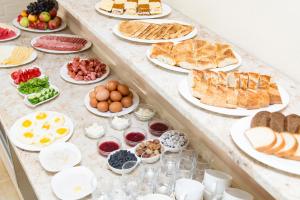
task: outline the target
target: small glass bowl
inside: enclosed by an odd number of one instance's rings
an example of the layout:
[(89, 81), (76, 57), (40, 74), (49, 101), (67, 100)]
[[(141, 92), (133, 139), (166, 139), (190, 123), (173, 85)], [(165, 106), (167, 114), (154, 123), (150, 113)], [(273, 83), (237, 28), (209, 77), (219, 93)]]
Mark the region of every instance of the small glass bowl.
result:
[[(97, 144), (98, 152), (103, 156), (108, 156), (110, 153), (115, 151), (121, 149), (121, 142), (118, 138), (111, 136), (106, 136), (102, 138), (97, 142)], [(114, 146), (108, 147), (107, 145), (116, 145)], [(106, 142), (106, 146), (102, 146), (105, 144)], [(118, 146), (118, 148), (115, 147)], [(111, 148), (113, 149), (108, 149)]]
[[(90, 126), (91, 126), (95, 123), (98, 125), (103, 127), (104, 131), (105, 132), (101, 135), (95, 137), (91, 135), (90, 136), (85, 129), (84, 132), (85, 130), (85, 135), (87, 138), (97, 140), (105, 135), (107, 131), (107, 125), (105, 123), (101, 123), (100, 121), (100, 123), (95, 121), (91, 123), (90, 122)], [(86, 128), (88, 128), (87, 126)]]
[[(148, 122), (148, 129), (151, 134), (155, 136), (159, 137), (164, 133), (169, 130), (170, 130), (171, 126), (170, 126), (169, 122), (165, 121), (167, 120), (158, 119), (154, 119)], [(167, 126), (167, 129), (165, 130), (159, 130), (153, 126), (155, 126), (155, 124), (157, 124), (156, 126)]]
[[(119, 116), (111, 117), (109, 120), (110, 127), (115, 130), (121, 131), (126, 129), (131, 126), (131, 116), (129, 115), (121, 115), (123, 116)], [(113, 121), (116, 117), (119, 118), (126, 119), (128, 120), (128, 124), (125, 126), (126, 125), (118, 127), (117, 125), (113, 123)]]
[[(139, 106), (134, 113), (135, 116), (138, 120), (143, 121), (148, 121), (154, 117), (156, 113), (156, 112), (152, 105), (148, 104), (140, 104)], [(140, 110), (141, 109), (147, 109), (151, 111), (153, 113), (148, 115), (142, 115), (144, 114), (139, 112)]]
[[(139, 142), (140, 143), (146, 139), (147, 135), (146, 130), (143, 129), (138, 127), (133, 127), (126, 129), (124, 132), (124, 139), (127, 145), (131, 146), (132, 147), (136, 146)], [(140, 140), (132, 140), (128, 139), (130, 133), (131, 134), (133, 133), (138, 133), (142, 134), (141, 136), (141, 138), (143, 134), (143, 138)]]

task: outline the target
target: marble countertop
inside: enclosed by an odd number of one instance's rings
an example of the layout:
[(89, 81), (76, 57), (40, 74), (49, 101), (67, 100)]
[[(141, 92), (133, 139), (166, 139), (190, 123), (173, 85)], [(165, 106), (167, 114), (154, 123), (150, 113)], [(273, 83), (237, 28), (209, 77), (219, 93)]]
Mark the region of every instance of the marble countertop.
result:
[[(232, 124), (238, 119), (220, 115), (196, 108), (180, 97), (177, 90), (177, 85), (185, 76), (181, 74), (171, 72), (155, 66), (148, 61), (145, 54), (149, 46), (124, 41), (112, 34), (112, 28), (120, 21), (100, 15), (93, 9), (97, 0), (78, 1), (74, 0), (59, 0), (60, 4), (67, 10), (90, 31), (110, 49), (114, 50), (117, 55), (126, 61), (131, 68), (140, 74), (148, 84), (167, 100), (169, 104), (193, 123), (211, 141), (220, 149), (226, 153), (235, 163), (276, 199), (289, 200), (300, 199), (300, 177), (293, 175), (287, 174), (261, 164), (248, 157), (237, 148), (231, 139), (229, 131)], [(57, 99), (33, 109), (26, 106), (14, 87), (10, 84), (9, 75), (14, 69), (0, 69), (1, 87), (0, 94), (2, 98), (0, 102), (0, 118), (7, 133), (14, 121), (26, 114), (39, 110), (60, 110), (72, 118), (75, 124), (75, 132), (70, 141), (79, 147), (83, 155), (81, 165), (87, 166), (98, 175), (114, 178), (119, 178), (106, 170), (104, 158), (98, 155), (95, 140), (90, 140), (84, 136), (84, 127), (96, 120), (107, 124), (107, 119), (95, 116), (87, 111), (83, 103), (83, 97), (95, 85), (75, 85), (65, 82), (59, 77), (58, 70), (65, 62), (72, 59), (75, 55), (55, 55), (38, 52), (38, 59), (32, 64), (41, 66), (50, 79), (62, 92)], [(16, 148), (17, 155), (39, 199), (56, 199), (50, 187), (50, 180), (53, 174), (45, 172), (40, 166), (37, 153), (31, 153)], [(260, 67), (266, 64), (253, 57), (235, 46), (236, 51), (242, 56), (244, 67), (240, 69), (262, 72), (270, 74), (290, 93), (290, 103), (283, 113), (295, 112), (300, 113), (300, 108), (298, 104), (300, 97), (296, 83), (269, 67)], [(199, 37), (212, 41), (225, 41), (204, 27), (197, 25)], [(3, 44), (29, 45), (32, 38), (39, 34), (22, 32), (21, 38)], [(168, 18), (194, 23), (176, 10)], [(76, 55), (89, 56), (94, 55), (90, 50)], [(109, 78), (117, 77), (113, 73)], [(111, 130), (110, 134), (119, 134)], [(70, 31), (66, 30), (61, 33), (67, 33)], [(140, 126), (147, 126), (144, 122)]]

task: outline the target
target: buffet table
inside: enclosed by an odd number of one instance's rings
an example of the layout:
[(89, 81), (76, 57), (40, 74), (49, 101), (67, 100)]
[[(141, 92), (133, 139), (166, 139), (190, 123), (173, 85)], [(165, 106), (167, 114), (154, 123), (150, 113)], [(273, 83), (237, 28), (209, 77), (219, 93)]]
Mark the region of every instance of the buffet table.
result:
[[(59, 0), (62, 13), (72, 32), (83, 36), (92, 41), (94, 45), (92, 50), (77, 54), (84, 57), (97, 55), (112, 67), (113, 72), (110, 78), (118, 76), (127, 83), (138, 91), (141, 97), (153, 104), (162, 115), (169, 117), (174, 126), (189, 131), (192, 146), (199, 151), (212, 151), (206, 157), (215, 156), (213, 165), (217, 168), (231, 172), (235, 179), (235, 183), (252, 192), (257, 191), (256, 197), (263, 199), (276, 199), (289, 200), (300, 199), (300, 178), (294, 175), (287, 174), (266, 166), (248, 157), (237, 148), (230, 137), (230, 128), (238, 118), (224, 116), (199, 109), (186, 102), (178, 93), (177, 86), (185, 76), (180, 74), (164, 70), (150, 63), (144, 55), (150, 46), (123, 41), (112, 33), (112, 28), (120, 21), (100, 15), (95, 11), (94, 6), (97, 0), (76, 1), (72, 0)], [(87, 111), (84, 105), (83, 99), (86, 94), (95, 85), (75, 85), (67, 83), (59, 77), (58, 70), (66, 62), (74, 58), (73, 54), (61, 55), (46, 54), (39, 52), (38, 58), (34, 64), (42, 67), (55, 85), (60, 88), (61, 94), (57, 99), (39, 107), (34, 110), (47, 110), (60, 111), (72, 118), (75, 125), (75, 131), (70, 141), (78, 146), (82, 154), (81, 165), (89, 167), (97, 175), (101, 174), (113, 178), (120, 178), (107, 170), (105, 159), (97, 154), (96, 140), (90, 140), (84, 136), (84, 128), (96, 120), (107, 123), (107, 119), (95, 116)], [(57, 199), (51, 190), (50, 181), (53, 175), (43, 170), (38, 161), (38, 154), (28, 152), (12, 147), (38, 199)], [(14, 87), (10, 84), (9, 75), (14, 69), (0, 70), (1, 84), (1, 90), (0, 115), (5, 131), (8, 132), (11, 125), (20, 117), (33, 111), (32, 109), (25, 106), (22, 99), (18, 95)], [(290, 103), (283, 113), (295, 112), (300, 114), (300, 107), (297, 103), (300, 95), (295, 83), (287, 77), (269, 67), (261, 67), (264, 63), (258, 60), (237, 47), (234, 48), (242, 57), (243, 61), (241, 71), (254, 71), (271, 74), (290, 94)], [(213, 41), (224, 41), (223, 39), (202, 26), (198, 25), (198, 37)], [(31, 39), (38, 34), (22, 32), (22, 36), (17, 40), (9, 42), (10, 44), (29, 45)], [(174, 10), (168, 18), (193, 23), (189, 18)], [(69, 33), (69, 29), (61, 33)]]

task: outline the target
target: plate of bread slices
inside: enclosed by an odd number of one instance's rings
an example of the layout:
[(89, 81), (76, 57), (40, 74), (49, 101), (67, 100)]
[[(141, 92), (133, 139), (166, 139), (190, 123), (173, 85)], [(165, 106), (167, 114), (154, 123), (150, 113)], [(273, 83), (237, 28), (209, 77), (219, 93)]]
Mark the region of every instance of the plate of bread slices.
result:
[(253, 72), (217, 72), (206, 70), (191, 70), (191, 71), (187, 79), (183, 81), (179, 84), (179, 92), (184, 99), (198, 107), (217, 113), (234, 116), (248, 116), (264, 110), (272, 112), (280, 111), (288, 105), (289, 101), (289, 95), (283, 88), (271, 80), (271, 76)]
[(150, 19), (146, 20), (140, 20), (122, 21), (113, 28), (113, 33), (119, 37), (123, 39), (135, 42), (144, 43), (151, 43), (149, 44), (164, 42), (178, 42), (189, 39), (194, 38), (197, 34), (197, 29), (193, 25), (186, 23), (178, 21), (173, 20), (157, 19)]
[(172, 10), (167, 4), (161, 3), (161, 0), (101, 0), (100, 2), (96, 3), (95, 7), (96, 11), (97, 11), (101, 14), (111, 17), (123, 19), (147, 19), (160, 18), (166, 16), (170, 14)]
[(166, 69), (179, 72), (185, 73), (189, 73), (193, 69), (197, 69), (202, 70), (209, 69), (213, 71), (230, 71), (235, 69), (240, 66), (242, 60), (240, 56), (233, 50), (231, 46), (227, 44), (217, 43), (213, 44), (205, 40), (197, 39), (190, 39), (178, 43), (168, 42), (153, 44), (151, 49), (149, 49), (147, 53), (147, 57), (150, 61), (159, 66)]
[(232, 139), (239, 148), (251, 157), (271, 167), (287, 172), (300, 175), (300, 116), (295, 114), (285, 115), (279, 112), (273, 112), (261, 111), (253, 116), (242, 118), (232, 126), (231, 131)]

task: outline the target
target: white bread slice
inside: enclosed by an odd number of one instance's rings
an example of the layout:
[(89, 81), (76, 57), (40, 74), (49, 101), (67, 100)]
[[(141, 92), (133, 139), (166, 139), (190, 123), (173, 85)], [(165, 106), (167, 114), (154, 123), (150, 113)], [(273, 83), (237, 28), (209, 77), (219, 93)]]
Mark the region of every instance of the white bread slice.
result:
[(294, 137), (297, 139), (298, 145), (297, 149), (294, 154), (288, 157), (289, 159), (296, 160), (300, 161), (300, 134), (294, 134)]
[(285, 141), (285, 146), (279, 151), (273, 154), (279, 157), (288, 157), (292, 155), (296, 152), (298, 146), (298, 142), (296, 138), (293, 135), (293, 134), (287, 132), (283, 132), (281, 133)]
[(276, 144), (271, 148), (265, 151), (265, 153), (269, 154), (273, 154), (279, 151), (283, 148), (284, 148), (285, 144), (285, 141), (283, 137), (280, 133), (276, 132), (274, 132), (276, 136), (277, 140), (276, 139)]
[(265, 127), (254, 127), (256, 128), (251, 128), (246, 131), (245, 134), (247, 138), (253, 147), (258, 151), (263, 152), (273, 147), (276, 143), (276, 136), (273, 131), (272, 129)]

